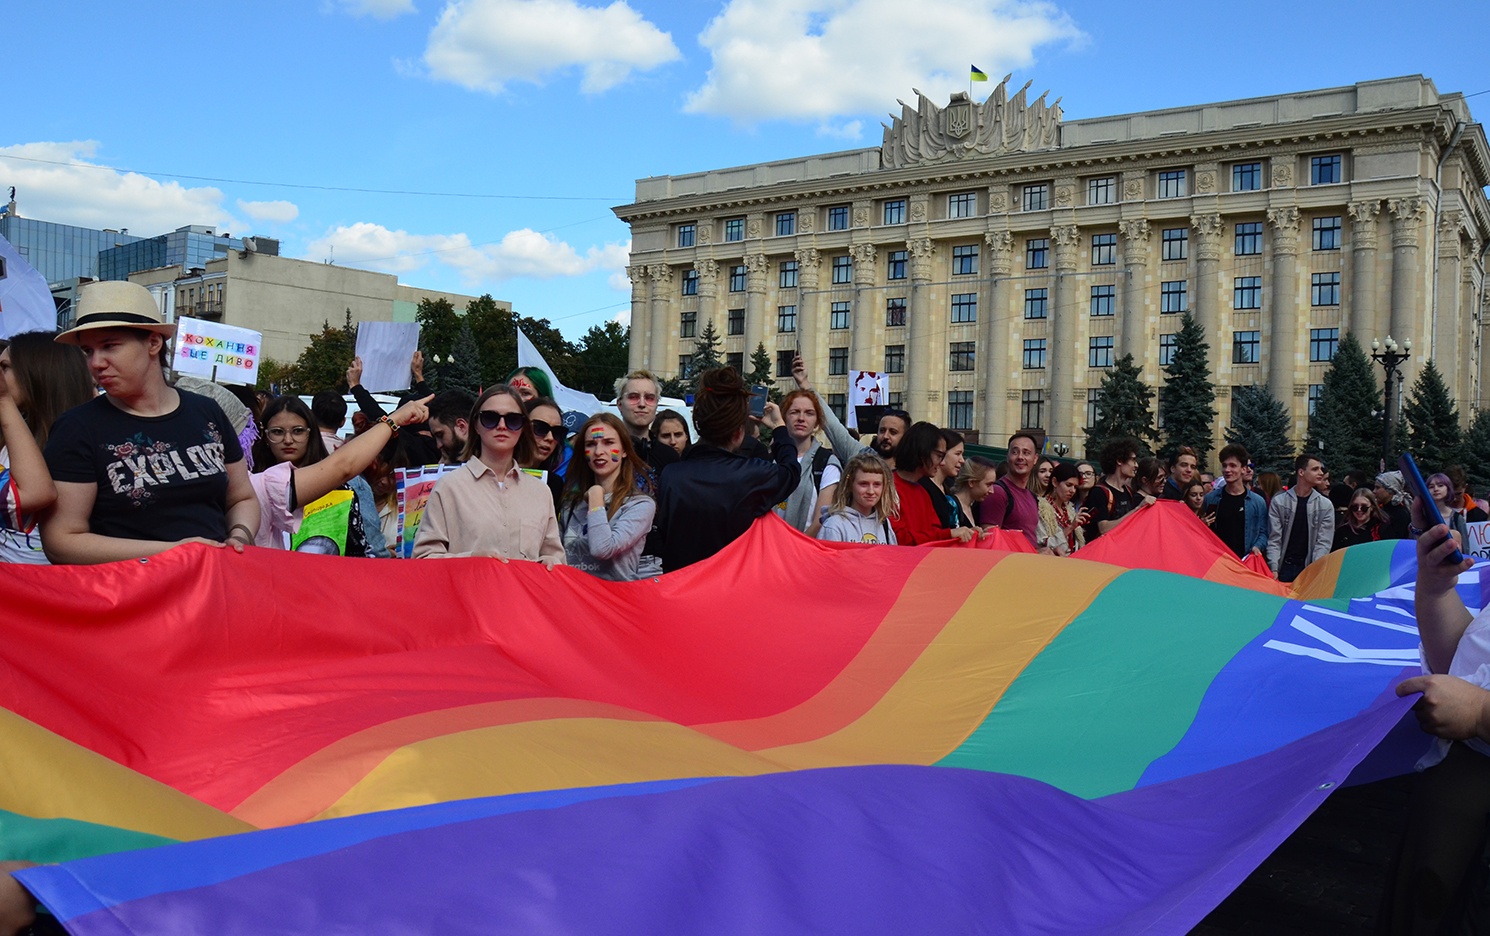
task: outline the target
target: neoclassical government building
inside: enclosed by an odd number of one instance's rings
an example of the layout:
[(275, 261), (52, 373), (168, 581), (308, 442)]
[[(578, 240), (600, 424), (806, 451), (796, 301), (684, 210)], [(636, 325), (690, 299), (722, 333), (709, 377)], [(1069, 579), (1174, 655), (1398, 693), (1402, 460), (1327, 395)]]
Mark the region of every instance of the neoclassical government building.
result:
[(1217, 435), (1230, 416), (1230, 387), (1265, 384), (1289, 407), (1299, 439), (1341, 334), (1413, 341), (1407, 381), (1430, 356), (1444, 372), (1466, 418), (1486, 400), (1482, 341), (1486, 248), (1490, 241), (1490, 146), (1461, 94), (1442, 94), (1423, 76), (1410, 76), (1291, 94), (1065, 122), (1058, 103), (1007, 92), (1007, 78), (981, 103), (959, 92), (943, 107), (921, 96), (887, 127), (880, 147), (637, 181), (635, 202), (614, 210), (632, 229), (632, 365), (673, 377), (682, 369), (705, 322), (714, 321), (729, 361), (740, 366), (763, 343), (787, 383), (790, 357), (800, 346), (820, 388), (839, 412), (847, 402), (849, 370), (887, 372), (891, 396), (918, 418), (976, 433), (995, 445), (1016, 428), (1034, 428), (1080, 452), (1102, 377), (1116, 359), (1131, 352), (1151, 385), (1160, 386), (1183, 311), (1191, 311), (1207, 333), (1218, 394)]

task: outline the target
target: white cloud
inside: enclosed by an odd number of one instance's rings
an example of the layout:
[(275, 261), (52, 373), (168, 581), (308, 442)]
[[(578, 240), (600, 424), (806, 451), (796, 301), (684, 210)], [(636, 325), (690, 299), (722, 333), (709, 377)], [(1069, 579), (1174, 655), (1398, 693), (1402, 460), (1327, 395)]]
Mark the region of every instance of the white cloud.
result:
[(339, 0), (339, 7), (355, 16), (368, 15), (380, 20), (390, 20), (404, 14), (418, 12), (411, 0)]
[(351, 225), (335, 227), (308, 245), (306, 259), (334, 259), (336, 263), (404, 274), (433, 262), (455, 269), (468, 284), (495, 283), (516, 278), (547, 279), (585, 275), (594, 271), (622, 271), (630, 253), (630, 242), (590, 246), (584, 254), (552, 235), (524, 229), (509, 232), (498, 243), (473, 245), (466, 233), (421, 235), (360, 221)]
[[(967, 87), (968, 65), (978, 65), (996, 81), (1005, 73), (1032, 65), (1037, 47), (1060, 40), (1081, 41), (1084, 37), (1070, 18), (1053, 4), (1028, 0), (918, 0), (911, 14), (902, 0), (731, 0), (698, 38), (713, 58), (706, 82), (688, 97), (685, 111), (727, 116), (744, 125), (777, 118), (831, 122), (835, 118), (893, 109), (896, 98), (910, 98), (912, 86), (943, 100), (950, 92)], [(851, 124), (828, 130), (843, 136), (858, 130)]]
[(632, 309), (628, 306), (616, 313), (612, 320), (624, 327), (629, 327), (631, 323)]
[(423, 60), (432, 77), (496, 94), (511, 80), (541, 83), (549, 74), (575, 66), (583, 67), (582, 92), (600, 93), (627, 79), (633, 69), (648, 70), (682, 57), (670, 37), (621, 0), (604, 7), (581, 6), (573, 0), (454, 0), (445, 7), (430, 34)]
[[(223, 192), (212, 186), (188, 188), (175, 181), (163, 182), (134, 172), (126, 173), (104, 167), (94, 160), (100, 142), (91, 141), (39, 142), (0, 147), (0, 185), (17, 187), (20, 212), (26, 217), (93, 228), (129, 228), (132, 233), (153, 236), (190, 224), (216, 225), (220, 231), (240, 230), (242, 226), (223, 205)], [(3, 158), (6, 154), (44, 162)]]
[(254, 221), (276, 223), (287, 223), (294, 220), (299, 214), (299, 208), (291, 202), (282, 200), (270, 201), (245, 201), (240, 198), (237, 202), (238, 207)]

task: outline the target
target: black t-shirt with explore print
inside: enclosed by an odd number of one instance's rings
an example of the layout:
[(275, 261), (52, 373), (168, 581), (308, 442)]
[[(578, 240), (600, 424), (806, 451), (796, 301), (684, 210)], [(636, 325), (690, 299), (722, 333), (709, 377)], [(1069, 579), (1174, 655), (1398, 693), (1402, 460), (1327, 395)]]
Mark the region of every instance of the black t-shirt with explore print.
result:
[(219, 541), (226, 540), (227, 465), (243, 460), (242, 448), (219, 404), (209, 398), (179, 390), (180, 403), (176, 410), (164, 416), (146, 417), (128, 414), (102, 395), (63, 414), (52, 427), (44, 455), (49, 469), (56, 482), (97, 483), (97, 496), (89, 520), (90, 532), (108, 537), (171, 542), (197, 536)]

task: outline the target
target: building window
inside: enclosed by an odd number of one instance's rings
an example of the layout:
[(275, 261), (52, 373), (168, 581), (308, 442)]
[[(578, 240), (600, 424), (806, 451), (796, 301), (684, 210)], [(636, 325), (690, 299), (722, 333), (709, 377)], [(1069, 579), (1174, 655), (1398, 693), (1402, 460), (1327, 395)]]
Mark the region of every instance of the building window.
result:
[(1115, 264), (1116, 244), (1116, 234), (1099, 234), (1092, 237), (1092, 265), (1108, 265)]
[(1343, 182), (1342, 167), (1342, 157), (1338, 154), (1323, 156), (1311, 157), (1311, 185), (1329, 184)]
[(849, 206), (835, 206), (828, 209), (828, 230), (832, 231), (841, 230), (847, 230), (849, 227)]
[(798, 263), (795, 261), (782, 261), (779, 266), (779, 288), (796, 288), (798, 284)]
[(1188, 228), (1179, 228), (1175, 229), (1163, 229), (1161, 239), (1161, 259), (1165, 261), (1184, 260), (1188, 259)]
[(1045, 319), (1047, 315), (1048, 288), (1043, 288), (1025, 290), (1024, 319)]
[(746, 290), (747, 276), (746, 266), (742, 265), (730, 267), (728, 290), (731, 292), (742, 292)]
[(1261, 189), (1262, 175), (1262, 164), (1258, 162), (1233, 165), (1233, 191), (1249, 191)]
[(728, 335), (735, 336), (744, 335), (744, 327), (745, 309), (730, 309), (727, 314), (728, 316), (727, 329)]
[(1027, 240), (1026, 245), (1026, 269), (1043, 269), (1048, 268), (1049, 238)]
[(1339, 297), (1340, 289), (1340, 273), (1336, 272), (1311, 274), (1311, 306), (1337, 306), (1341, 303)]
[(1021, 429), (1038, 429), (1043, 428), (1043, 390), (1024, 390), (1021, 397)]
[(1310, 384), (1308, 387), (1308, 416), (1312, 418), (1315, 414), (1317, 404), (1319, 400), (1323, 396), (1324, 384)]
[(681, 316), (679, 333), (681, 338), (691, 338), (696, 336), (697, 318), (697, 312), (682, 312)]
[(1089, 338), (1089, 367), (1113, 367), (1114, 336), (1094, 336)]
[(887, 345), (885, 353), (885, 371), (892, 374), (903, 373), (905, 368), (905, 345)]
[(1113, 316), (1115, 311), (1115, 285), (1100, 285), (1091, 287), (1091, 297), (1090, 304), (1092, 316)]
[(738, 373), (743, 374), (743, 361), (744, 357), (743, 352), (731, 352), (726, 354), (726, 366), (732, 368)]
[(795, 355), (795, 351), (791, 349), (785, 350), (778, 350), (776, 354), (776, 365), (775, 376), (779, 378), (790, 376), (792, 371), (792, 365)]
[(1174, 334), (1161, 334), (1159, 347), (1160, 349), (1159, 362), (1160, 366), (1167, 366), (1172, 363), (1177, 347), (1178, 333)]
[(970, 323), (976, 321), (977, 301), (977, 293), (970, 294), (953, 294), (951, 298), (951, 323)]
[(953, 194), (948, 196), (948, 219), (975, 217), (977, 213), (977, 196), (975, 192)]
[(1158, 198), (1177, 198), (1186, 196), (1186, 173), (1182, 170), (1160, 172), (1158, 176)]
[(1235, 331), (1234, 335), (1232, 364), (1257, 364), (1260, 359), (1260, 331)]
[(1339, 340), (1339, 328), (1334, 328), (1310, 329), (1310, 362), (1328, 362), (1333, 358), (1338, 348)]
[(893, 391), (888, 394), (888, 405), (892, 408), (903, 408), (903, 393), (899, 391)]
[(973, 391), (948, 391), (948, 413), (947, 428), (963, 431), (971, 430), (973, 426)]
[(692, 224), (685, 224), (678, 227), (677, 247), (682, 248), (686, 248), (695, 246), (696, 230), (696, 225)]
[(1049, 195), (1049, 183), (1039, 183), (1024, 186), (1022, 192), (1022, 205), (1024, 211), (1040, 211), (1048, 209)]
[(975, 342), (971, 341), (950, 342), (950, 359), (949, 370), (954, 371), (972, 371), (975, 367)]
[(689, 354), (681, 354), (678, 358), (678, 363), (677, 374), (679, 378), (686, 378), (690, 376), (689, 371), (689, 367), (693, 356)]
[(681, 281), (681, 294), (684, 296), (693, 296), (698, 294), (699, 275), (696, 270), (684, 271)]
[(778, 307), (778, 333), (791, 333), (796, 331), (797, 306), (793, 305), (784, 305)]
[(1252, 276), (1250, 277), (1236, 277), (1234, 283), (1234, 309), (1238, 310), (1253, 309), (1261, 309), (1261, 277)]
[(1101, 392), (1099, 388), (1089, 388), (1086, 392), (1086, 419), (1085, 428), (1092, 428), (1096, 426), (1100, 418), (1100, 396)]
[(744, 230), (744, 218), (734, 218), (725, 220), (725, 241), (730, 242), (739, 241), (743, 240)]
[(977, 272), (979, 249), (978, 245), (963, 245), (953, 247), (952, 258), (952, 274), (957, 275), (975, 275)]
[(1252, 222), (1250, 223), (1238, 223), (1235, 228), (1235, 247), (1234, 252), (1236, 256), (1260, 255), (1262, 251), (1262, 222)]
[(889, 200), (884, 203), (883, 217), (885, 225), (896, 225), (905, 223), (906, 202), (902, 199)]
[(849, 318), (850, 302), (832, 302), (830, 309), (830, 329), (836, 330), (849, 328)]
[(847, 347), (829, 349), (829, 368), (828, 372), (830, 376), (847, 375), (848, 351)]
[(775, 226), (776, 236), (789, 236), (795, 233), (796, 212), (792, 211), (779, 213), (775, 217)]
[(1332, 250), (1339, 250), (1341, 245), (1341, 216), (1313, 218), (1312, 229), (1313, 249), (1317, 251)]
[(829, 408), (840, 423), (846, 421), (846, 408), (847, 398), (846, 394), (828, 394), (828, 401)]
[(886, 327), (903, 327), (906, 323), (906, 299), (902, 297), (887, 299), (886, 310)]
[(850, 283), (852, 278), (852, 259), (848, 256), (838, 256), (831, 259), (831, 282), (836, 285)]
[(1023, 344), (1023, 369), (1041, 369), (1045, 368), (1046, 348), (1046, 339), (1024, 339)]
[(907, 260), (907, 251), (901, 250), (897, 251), (890, 251), (887, 258), (888, 262), (887, 280), (902, 280), (907, 278), (906, 268)]
[(1185, 312), (1187, 308), (1187, 281), (1171, 281), (1161, 283), (1161, 314), (1176, 314)]
[(1110, 176), (1088, 180), (1088, 204), (1094, 205), (1115, 203), (1117, 190), (1115, 177)]

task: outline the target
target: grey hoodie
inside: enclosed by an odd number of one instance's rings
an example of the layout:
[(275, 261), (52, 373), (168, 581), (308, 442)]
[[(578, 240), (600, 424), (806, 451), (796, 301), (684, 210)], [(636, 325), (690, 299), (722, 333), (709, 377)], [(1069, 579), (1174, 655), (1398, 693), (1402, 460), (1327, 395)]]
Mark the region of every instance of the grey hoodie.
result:
[[(562, 537), (567, 564), (602, 579), (617, 581), (634, 581), (640, 577), (639, 564), (647, 536), (651, 529), (657, 503), (651, 496), (639, 494), (629, 497), (613, 518), (608, 518), (606, 509), (590, 510), (585, 502), (571, 503), (565, 507)], [(604, 499), (609, 502), (612, 496), (608, 493)]]
[(882, 521), (875, 516), (862, 514), (857, 508), (850, 506), (838, 512), (831, 513), (821, 526), (817, 539), (828, 541), (897, 545), (893, 529), (887, 521)]

